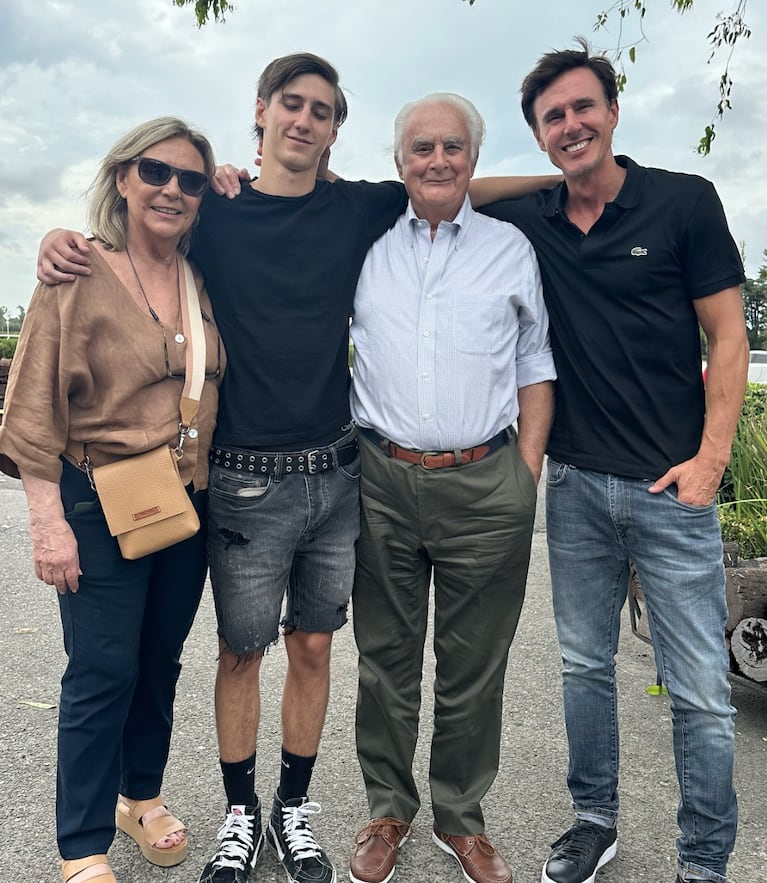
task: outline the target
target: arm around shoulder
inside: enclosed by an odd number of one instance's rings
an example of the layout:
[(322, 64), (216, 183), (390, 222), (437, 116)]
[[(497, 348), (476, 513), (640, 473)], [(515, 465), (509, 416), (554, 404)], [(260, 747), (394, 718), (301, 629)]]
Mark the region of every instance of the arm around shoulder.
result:
[(37, 270), (37, 277), (40, 281), (49, 285), (54, 285), (64, 282), (72, 282), (79, 275), (91, 275), (88, 240), (82, 234), (75, 231), (57, 228), (48, 232), (42, 239), (38, 253)]
[(550, 189), (558, 185), (563, 179), (558, 175), (542, 175), (540, 176), (497, 176), (473, 178), (469, 187), (469, 195), (474, 208), (505, 199), (521, 198), (542, 189)]

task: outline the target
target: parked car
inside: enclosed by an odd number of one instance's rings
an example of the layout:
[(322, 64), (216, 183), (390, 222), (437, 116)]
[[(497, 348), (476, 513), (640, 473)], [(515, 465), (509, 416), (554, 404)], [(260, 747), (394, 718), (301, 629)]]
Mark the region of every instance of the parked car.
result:
[(750, 353), (748, 373), (748, 381), (754, 383), (767, 384), (767, 350), (752, 350)]

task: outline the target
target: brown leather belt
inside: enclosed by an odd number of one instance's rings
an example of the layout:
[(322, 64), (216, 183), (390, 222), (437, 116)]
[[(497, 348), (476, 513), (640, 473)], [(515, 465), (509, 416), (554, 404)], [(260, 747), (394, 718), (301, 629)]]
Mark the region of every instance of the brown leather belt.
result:
[(513, 434), (513, 430), (505, 429), (481, 444), (471, 448), (454, 451), (420, 451), (404, 448), (392, 442), (373, 429), (360, 427), (358, 431), (390, 457), (421, 466), (425, 469), (437, 469), (462, 465), (479, 460), (506, 444)]

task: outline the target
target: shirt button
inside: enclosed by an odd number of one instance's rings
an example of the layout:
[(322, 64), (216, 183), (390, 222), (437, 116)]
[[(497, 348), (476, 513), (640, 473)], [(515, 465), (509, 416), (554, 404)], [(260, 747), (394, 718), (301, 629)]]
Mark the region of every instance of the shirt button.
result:
[(433, 296), (432, 294), (427, 294), (426, 297), (427, 300), (431, 300)]
[(428, 331), (424, 331), (423, 334), (424, 337), (428, 337), (430, 336), (430, 332)]
[(429, 413), (425, 413), (423, 416), (423, 420), (426, 421), (430, 420), (431, 419), (431, 415)]
[(429, 374), (428, 372), (424, 372), (423, 371), (422, 376), (424, 379), (428, 379), (430, 375)]

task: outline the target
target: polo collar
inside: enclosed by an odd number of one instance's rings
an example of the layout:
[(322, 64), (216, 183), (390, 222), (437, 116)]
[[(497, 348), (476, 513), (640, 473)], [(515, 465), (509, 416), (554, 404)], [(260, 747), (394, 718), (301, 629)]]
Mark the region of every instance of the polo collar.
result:
[[(612, 203), (622, 209), (628, 209), (635, 208), (639, 202), (642, 183), (645, 176), (645, 169), (626, 155), (615, 155), (616, 164), (626, 169), (627, 173), (621, 189)], [(543, 213), (545, 217), (565, 216), (565, 205), (567, 197), (567, 187), (564, 181), (550, 191), (545, 201)]]

